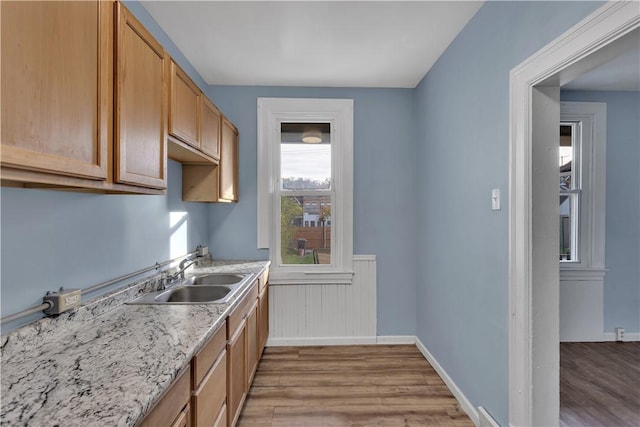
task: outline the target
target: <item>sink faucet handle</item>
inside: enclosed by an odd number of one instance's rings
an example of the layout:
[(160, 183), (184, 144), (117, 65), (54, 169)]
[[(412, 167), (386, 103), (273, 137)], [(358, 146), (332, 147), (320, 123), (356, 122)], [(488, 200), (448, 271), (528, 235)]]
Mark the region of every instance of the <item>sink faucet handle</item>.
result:
[(166, 270), (161, 273), (160, 282), (158, 288), (158, 290), (165, 290), (169, 280), (169, 274)]

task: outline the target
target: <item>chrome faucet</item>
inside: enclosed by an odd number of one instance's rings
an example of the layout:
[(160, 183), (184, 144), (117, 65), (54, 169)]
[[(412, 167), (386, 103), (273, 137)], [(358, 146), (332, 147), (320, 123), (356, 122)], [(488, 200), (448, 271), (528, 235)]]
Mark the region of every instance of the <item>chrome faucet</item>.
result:
[(197, 257), (193, 258), (186, 258), (180, 262), (179, 266), (179, 270), (173, 275), (169, 278), (171, 282), (175, 281), (179, 279), (184, 279), (185, 277), (185, 270), (195, 263), (196, 265), (198, 261)]

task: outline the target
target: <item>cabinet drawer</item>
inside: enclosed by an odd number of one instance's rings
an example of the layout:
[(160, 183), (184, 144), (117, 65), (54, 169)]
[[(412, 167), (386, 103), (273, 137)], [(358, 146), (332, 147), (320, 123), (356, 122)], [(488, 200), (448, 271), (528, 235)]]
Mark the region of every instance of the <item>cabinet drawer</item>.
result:
[(226, 403), (227, 382), (226, 384), (227, 372), (227, 360), (226, 351), (223, 350), (214, 365), (203, 380), (201, 385), (193, 394), (192, 403), (196, 421), (196, 426), (209, 426), (214, 425), (220, 409)]
[(186, 404), (188, 404), (191, 393), (191, 384), (190, 380), (189, 369), (186, 369), (178, 378), (152, 410), (143, 420), (140, 424), (141, 427), (154, 427), (171, 425), (170, 423), (178, 418)]
[(258, 292), (257, 279), (251, 286), (251, 288), (237, 307), (229, 316), (227, 320), (227, 337), (230, 339), (240, 325), (242, 325), (243, 320), (249, 312), (258, 296)]
[(205, 346), (194, 356), (192, 363), (192, 375), (194, 388), (197, 389), (201, 382), (220, 354), (225, 349), (226, 343), (226, 321), (218, 330)]

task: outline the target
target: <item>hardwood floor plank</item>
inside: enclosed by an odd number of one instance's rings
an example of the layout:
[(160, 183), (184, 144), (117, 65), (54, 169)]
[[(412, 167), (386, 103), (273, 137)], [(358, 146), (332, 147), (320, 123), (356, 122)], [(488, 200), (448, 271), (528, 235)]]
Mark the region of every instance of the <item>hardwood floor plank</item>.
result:
[(276, 407), (289, 405), (304, 406), (319, 406), (335, 404), (342, 404), (346, 399), (354, 405), (367, 404), (380, 404), (381, 400), (376, 386), (352, 386), (330, 387), (252, 387), (249, 393), (249, 399), (256, 399), (256, 405), (268, 407)]
[(302, 425), (335, 427), (354, 426), (400, 426), (465, 425), (474, 426), (467, 416), (467, 423), (463, 422), (454, 423), (463, 420), (449, 415), (442, 405), (426, 405), (421, 408), (408, 404), (400, 405), (339, 405), (323, 407), (275, 407), (272, 426)]
[[(287, 386), (291, 387), (296, 386), (316, 386), (333, 387), (363, 385), (429, 385), (427, 379), (422, 375), (422, 371), (418, 370), (397, 370), (392, 373), (386, 372), (367, 372), (365, 376), (360, 372), (341, 372), (340, 375), (329, 375), (325, 372), (300, 372), (278, 373), (279, 382), (277, 385)], [(264, 372), (265, 376), (275, 374), (272, 372)], [(256, 380), (259, 379), (257, 375)]]
[(565, 427), (574, 426), (614, 426), (618, 427), (629, 426), (640, 427), (640, 363), (640, 342), (606, 342), (602, 343), (560, 343), (560, 424)]
[(439, 377), (414, 345), (390, 345), (386, 346), (332, 346), (267, 348), (261, 361), (238, 424), (239, 427), (365, 427), (462, 426), (467, 427), (473, 424)]

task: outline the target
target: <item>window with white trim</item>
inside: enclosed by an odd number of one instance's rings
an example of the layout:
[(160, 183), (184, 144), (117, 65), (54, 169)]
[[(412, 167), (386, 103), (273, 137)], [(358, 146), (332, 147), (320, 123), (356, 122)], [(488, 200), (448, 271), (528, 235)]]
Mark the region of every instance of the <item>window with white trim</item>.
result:
[(352, 283), (353, 231), (353, 100), (333, 99), (258, 98), (258, 247), (270, 249), (270, 282), (275, 284), (334, 283)]
[(559, 179), (560, 229), (559, 256), (561, 270), (603, 270), (605, 255), (605, 204), (606, 104), (587, 102), (561, 102), (560, 142), (559, 153), (560, 175)]

